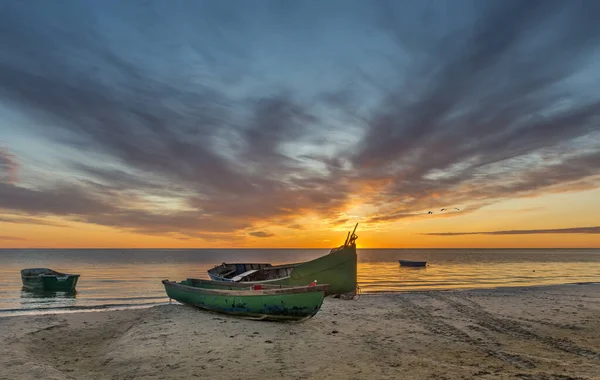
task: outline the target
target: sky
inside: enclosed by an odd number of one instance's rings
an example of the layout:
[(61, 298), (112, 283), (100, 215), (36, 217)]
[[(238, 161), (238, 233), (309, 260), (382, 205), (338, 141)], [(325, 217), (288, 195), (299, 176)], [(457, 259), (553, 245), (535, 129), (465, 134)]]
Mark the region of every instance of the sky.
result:
[(600, 247), (600, 24), (597, 20), (599, 1), (517, 0), (382, 1), (337, 0), (321, 1), (157, 1), (76, 0), (56, 2), (33, 0), (0, 2), (0, 247), (317, 247), (332, 247), (342, 244), (348, 231), (358, 222), (359, 247), (473, 248)]

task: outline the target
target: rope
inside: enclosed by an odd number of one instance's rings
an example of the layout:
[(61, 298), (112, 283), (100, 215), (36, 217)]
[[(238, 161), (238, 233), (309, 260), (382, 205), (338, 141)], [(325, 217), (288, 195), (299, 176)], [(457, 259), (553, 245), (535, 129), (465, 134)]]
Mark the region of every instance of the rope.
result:
[(353, 300), (358, 301), (356, 300), (360, 299), (361, 293), (361, 289), (358, 283), (356, 285), (356, 293), (354, 297), (353, 296)]

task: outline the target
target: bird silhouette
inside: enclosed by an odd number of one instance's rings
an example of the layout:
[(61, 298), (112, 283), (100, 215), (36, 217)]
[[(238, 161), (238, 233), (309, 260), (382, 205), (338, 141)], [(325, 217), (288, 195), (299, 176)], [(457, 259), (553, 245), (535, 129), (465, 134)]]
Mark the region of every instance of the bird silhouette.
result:
[(460, 210), (459, 208), (455, 208), (453, 209)]
[(433, 214), (433, 212), (431, 211), (429, 211), (428, 214)]
[(443, 208), (440, 210), (442, 212), (447, 209)]

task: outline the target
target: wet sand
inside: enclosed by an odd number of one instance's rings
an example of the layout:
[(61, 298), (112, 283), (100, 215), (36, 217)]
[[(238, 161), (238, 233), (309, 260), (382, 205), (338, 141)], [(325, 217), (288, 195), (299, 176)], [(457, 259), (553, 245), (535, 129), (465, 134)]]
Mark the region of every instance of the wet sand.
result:
[(321, 310), (313, 319), (300, 323), (276, 323), (246, 320), (204, 312), (185, 306), (174, 304), (138, 310), (7, 317), (0, 319), (0, 379), (274, 379), (587, 379), (600, 379), (600, 284), (583, 284), (542, 287), (371, 295), (364, 295), (357, 301), (326, 299)]

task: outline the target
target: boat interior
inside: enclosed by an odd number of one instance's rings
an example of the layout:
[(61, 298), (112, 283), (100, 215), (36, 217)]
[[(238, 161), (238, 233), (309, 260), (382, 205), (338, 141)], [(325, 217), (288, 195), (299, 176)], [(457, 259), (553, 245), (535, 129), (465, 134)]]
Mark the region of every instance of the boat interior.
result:
[(252, 271), (252, 273), (261, 269), (270, 267), (273, 265), (266, 263), (238, 263), (228, 264), (224, 263), (208, 271), (210, 273), (227, 279), (231, 279), (235, 281), (234, 277), (242, 275)]
[(61, 277), (68, 276), (68, 274), (63, 273), (47, 268), (27, 268), (29, 269), (25, 269), (21, 270), (21, 275), (25, 277), (34, 277), (42, 275), (49, 276), (56, 276)]
[[(252, 285), (248, 284), (233, 282), (218, 282), (206, 280), (189, 278), (182, 282), (182, 284), (189, 286), (201, 288), (217, 289), (238, 290), (254, 290)], [(285, 288), (285, 286), (273, 284), (261, 284), (261, 289), (278, 289)]]
[(290, 276), (293, 270), (298, 264), (287, 264), (289, 265), (274, 266), (266, 267), (254, 272), (249, 273), (244, 276), (237, 276), (241, 278), (235, 280), (242, 282), (251, 281), (264, 281), (276, 279), (283, 278)]

